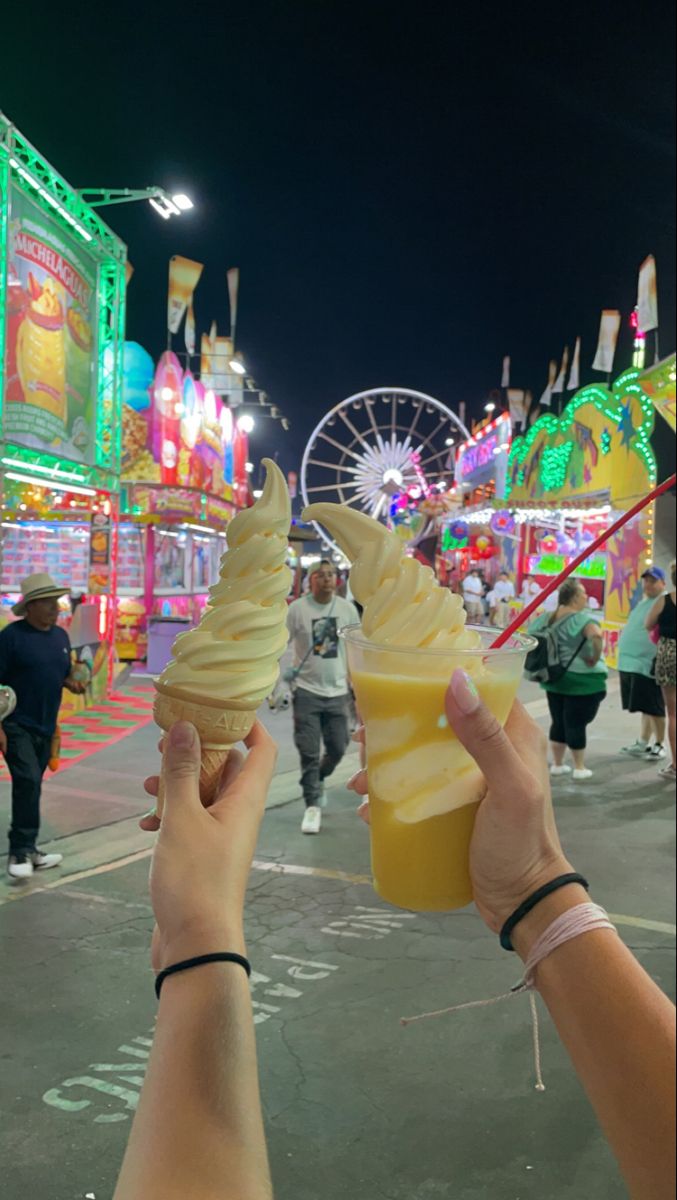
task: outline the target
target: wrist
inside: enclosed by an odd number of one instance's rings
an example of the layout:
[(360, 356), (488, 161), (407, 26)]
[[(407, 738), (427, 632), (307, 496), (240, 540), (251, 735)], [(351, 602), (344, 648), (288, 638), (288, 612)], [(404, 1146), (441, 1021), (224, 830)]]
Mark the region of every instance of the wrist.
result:
[(243, 928), (241, 924), (231, 922), (214, 924), (213, 926), (187, 927), (169, 937), (160, 936), (160, 947), (159, 970), (163, 970), (179, 962), (202, 955), (223, 951), (236, 953), (246, 957), (246, 947)]
[(511, 937), (512, 945), (522, 960), (526, 960), (535, 942), (556, 919), (572, 908), (590, 901), (587, 892), (581, 884), (573, 883), (565, 885), (538, 903), (518, 924), (513, 931)]

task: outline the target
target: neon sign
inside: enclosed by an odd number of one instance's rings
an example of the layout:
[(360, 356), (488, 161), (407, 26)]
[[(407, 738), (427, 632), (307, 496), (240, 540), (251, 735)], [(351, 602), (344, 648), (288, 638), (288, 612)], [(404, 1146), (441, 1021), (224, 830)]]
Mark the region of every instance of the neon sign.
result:
[(461, 444), (457, 453), (456, 464), (456, 478), (468, 483), (476, 476), (485, 477), (494, 473), (493, 464), (500, 453), (509, 451), (511, 440), (511, 427), (509, 415), (505, 412), (485, 426), (478, 434)]

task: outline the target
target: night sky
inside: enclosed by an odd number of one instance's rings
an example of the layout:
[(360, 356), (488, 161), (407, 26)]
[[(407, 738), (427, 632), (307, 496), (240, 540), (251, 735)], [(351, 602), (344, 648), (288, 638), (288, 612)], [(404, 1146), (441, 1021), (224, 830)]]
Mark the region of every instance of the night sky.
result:
[(271, 0), (267, 2), (70, 4), (65, 15), (55, 3), (34, 0), (27, 8), (15, 5), (3, 17), (0, 107), (75, 187), (159, 185), (191, 193), (197, 208), (187, 217), (163, 223), (146, 204), (101, 210), (128, 246), (135, 273), (129, 290), (127, 334), (157, 356), (165, 346), (167, 259), (175, 252), (207, 263), (195, 300), (199, 335), (215, 317), (222, 333), (228, 333), (226, 268), (242, 268), (237, 342), (254, 377), (293, 422), (289, 435), (271, 421), (261, 423), (252, 453), (279, 450), (283, 467), (296, 467), (312, 426), (328, 408), (356, 390), (382, 385), (412, 386), (477, 416), (488, 391), (499, 384), (502, 355), (512, 354), (514, 385), (543, 390), (549, 359), (583, 335), (583, 382), (589, 382), (601, 307), (619, 307), (625, 316), (616, 369), (630, 363), (628, 318), (636, 298), (637, 267), (648, 252), (657, 257), (662, 353), (674, 350), (674, 3), (566, 4), (354, 3), (350, 0)]

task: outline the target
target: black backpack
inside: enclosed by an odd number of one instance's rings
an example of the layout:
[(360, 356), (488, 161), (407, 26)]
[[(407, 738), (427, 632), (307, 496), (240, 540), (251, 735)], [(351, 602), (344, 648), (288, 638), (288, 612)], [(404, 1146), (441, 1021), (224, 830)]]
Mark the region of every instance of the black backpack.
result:
[(545, 630), (529, 633), (536, 639), (537, 645), (526, 655), (524, 673), (528, 680), (541, 683), (553, 683), (558, 681), (564, 676), (583, 647), (586, 640), (585, 634), (567, 663), (563, 665), (560, 656), (557, 632), (561, 625), (571, 618), (567, 617), (563, 620), (550, 624)]

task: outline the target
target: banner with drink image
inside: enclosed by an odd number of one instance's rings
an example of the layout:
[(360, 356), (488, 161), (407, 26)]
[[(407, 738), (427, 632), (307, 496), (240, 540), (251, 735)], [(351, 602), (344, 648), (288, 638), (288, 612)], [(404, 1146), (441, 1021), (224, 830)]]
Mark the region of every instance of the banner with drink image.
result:
[(90, 465), (94, 463), (97, 381), (97, 261), (65, 234), (61, 227), (15, 186), (10, 192), (10, 217), (9, 228), (4, 437), (10, 441)]

